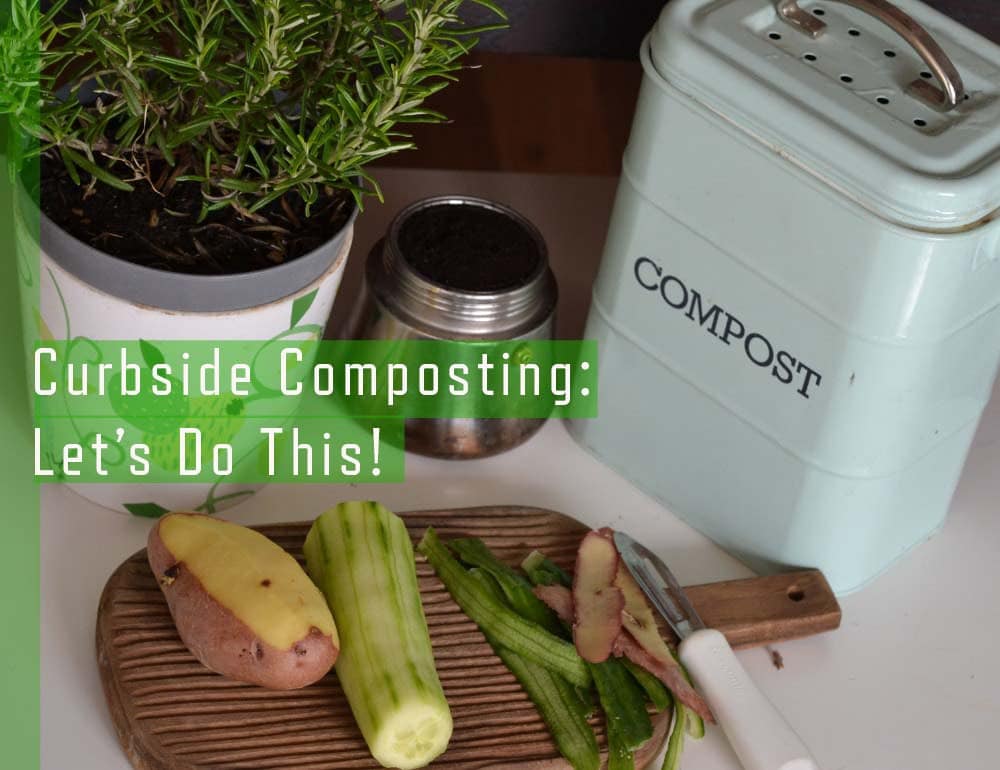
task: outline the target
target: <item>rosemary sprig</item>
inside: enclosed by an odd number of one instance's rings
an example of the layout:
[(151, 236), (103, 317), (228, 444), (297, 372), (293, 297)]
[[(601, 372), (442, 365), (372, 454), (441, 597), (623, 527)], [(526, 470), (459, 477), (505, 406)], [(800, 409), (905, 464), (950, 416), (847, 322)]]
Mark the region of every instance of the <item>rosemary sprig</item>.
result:
[(297, 193), (309, 207), (329, 188), (350, 190), (359, 202), (367, 191), (379, 192), (365, 169), (371, 161), (414, 146), (406, 124), (443, 121), (445, 117), (423, 106), (426, 99), (455, 79), (462, 58), (484, 28), (465, 26), (459, 13), (465, 5), (486, 6), (502, 27), (503, 12), (489, 0), (83, 0), (54, 0), (39, 12), (37, 0), (12, 0), (13, 14), (0, 37), (4, 84), (0, 110), (25, 134), (38, 139), (37, 151), (59, 154), (73, 178), (86, 185), (107, 184), (126, 189), (168, 178), (171, 184), (199, 184), (203, 194), (202, 215), (230, 206), (251, 218), (272, 202)]

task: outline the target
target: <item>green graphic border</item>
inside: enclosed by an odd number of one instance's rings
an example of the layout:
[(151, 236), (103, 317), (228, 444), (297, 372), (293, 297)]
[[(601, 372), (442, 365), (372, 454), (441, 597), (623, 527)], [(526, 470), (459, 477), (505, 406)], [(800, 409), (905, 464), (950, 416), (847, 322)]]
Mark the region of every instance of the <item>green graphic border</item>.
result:
[[(3, 274), (0, 280), (0, 327), (4, 330), (0, 343), (0, 429), (0, 483), (4, 494), (3, 529), (0, 539), (0, 583), (4, 594), (0, 605), (0, 655), (4, 701), (0, 708), (0, 743), (5, 767), (32, 770), (40, 767), (40, 508), (39, 489), (32, 479), (32, 424), (29, 408), (26, 361), (20, 313), (19, 289), (26, 277), (38, 275), (38, 254), (29, 255), (17, 254), (14, 225), (13, 186), (4, 156), (0, 170), (0, 233), (4, 234)], [(8, 147), (6, 120), (0, 118), (0, 147)], [(25, 291), (38, 291), (37, 281), (32, 281)], [(28, 271), (19, 270), (19, 265), (28, 266)]]

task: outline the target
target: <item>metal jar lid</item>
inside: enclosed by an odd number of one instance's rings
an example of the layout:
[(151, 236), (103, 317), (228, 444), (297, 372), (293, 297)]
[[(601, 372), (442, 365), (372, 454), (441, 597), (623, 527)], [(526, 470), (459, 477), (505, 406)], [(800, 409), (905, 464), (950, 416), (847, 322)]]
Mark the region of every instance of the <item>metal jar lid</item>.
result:
[[(444, 339), (513, 339), (549, 335), (557, 298), (555, 279), (549, 267), (545, 243), (537, 228), (515, 210), (501, 204), (472, 196), (443, 196), (421, 200), (403, 209), (392, 222), (386, 236), (369, 257), (366, 267), (366, 279), (370, 290), (382, 308), (423, 336)], [(457, 261), (452, 269), (426, 270), (415, 257), (407, 230), (455, 212), (449, 207), (462, 207), (481, 218), (510, 228), (523, 250), (515, 254), (523, 269), (504, 279), (491, 281), (486, 273), (492, 266), (460, 261), (465, 258), (460, 252), (452, 255)], [(452, 233), (446, 246), (457, 253), (467, 243), (472, 256), (476, 245), (475, 232)]]

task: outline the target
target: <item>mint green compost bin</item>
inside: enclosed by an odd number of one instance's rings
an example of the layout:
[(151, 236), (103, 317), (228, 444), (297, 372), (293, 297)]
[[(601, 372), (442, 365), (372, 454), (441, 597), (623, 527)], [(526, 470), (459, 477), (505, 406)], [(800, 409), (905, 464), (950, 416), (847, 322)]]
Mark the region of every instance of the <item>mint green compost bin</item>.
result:
[(919, 2), (718, 0), (673, 0), (641, 48), (644, 77), (587, 328), (600, 350), (600, 417), (571, 425), (576, 439), (742, 560), (763, 571), (796, 566), (818, 566), (839, 594), (861, 587), (941, 526), (1000, 360), (1000, 48)]

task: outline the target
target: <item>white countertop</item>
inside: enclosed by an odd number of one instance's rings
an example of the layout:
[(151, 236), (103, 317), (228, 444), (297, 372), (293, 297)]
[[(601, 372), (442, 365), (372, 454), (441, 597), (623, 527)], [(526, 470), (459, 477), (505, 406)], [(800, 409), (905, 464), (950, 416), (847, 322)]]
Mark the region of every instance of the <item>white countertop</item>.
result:
[[(762, 650), (738, 653), (749, 672), (811, 747), (822, 770), (996, 770), (997, 760), (993, 748), (1000, 721), (1000, 664), (993, 650), (1000, 635), (1000, 505), (1000, 387), (986, 413), (943, 531), (861, 592), (842, 599), (843, 628), (820, 637), (778, 645), (786, 667), (778, 672)], [(271, 486), (224, 516), (248, 524), (308, 519), (340, 500), (373, 496), (396, 510), (512, 503), (559, 509), (593, 526), (608, 524), (635, 533), (666, 559), (683, 583), (691, 584), (748, 576), (748, 570), (576, 445), (561, 423), (551, 422), (527, 444), (505, 455), (481, 461), (451, 462), (408, 456), (406, 482), (399, 485), (334, 486), (304, 485)], [(150, 521), (103, 510), (59, 486), (46, 486), (42, 495), (42, 770), (129, 770), (104, 704), (94, 653), (94, 629), (98, 600), (105, 581), (120, 562), (144, 546)], [(388, 204), (371, 203), (359, 222), (353, 261), (340, 298), (351, 297), (355, 289), (357, 268), (393, 213), (409, 200), (432, 194), (469, 191), (511, 203), (539, 225), (548, 241), (562, 293), (560, 325), (562, 336), (579, 335), (615, 187), (614, 179), (397, 170), (381, 173)], [(704, 741), (687, 743), (683, 770), (736, 770), (739, 766), (720, 731), (711, 728)]]

